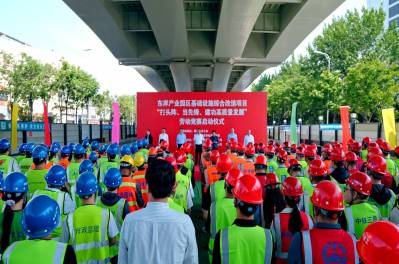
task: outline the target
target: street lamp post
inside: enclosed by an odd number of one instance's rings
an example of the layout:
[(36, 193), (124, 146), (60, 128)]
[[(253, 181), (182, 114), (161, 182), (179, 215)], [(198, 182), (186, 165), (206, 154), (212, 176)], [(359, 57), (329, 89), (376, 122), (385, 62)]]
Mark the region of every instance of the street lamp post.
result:
[(299, 143), (301, 143), (302, 128), (302, 118), (300, 118), (298, 119), (299, 127)]
[[(327, 53), (319, 51), (320, 50), (314, 50), (314, 53), (324, 56), (326, 58), (328, 65), (328, 71), (331, 72), (331, 59), (329, 55)], [(329, 122), (329, 109), (327, 109), (326, 120), (326, 124), (330, 123)]]

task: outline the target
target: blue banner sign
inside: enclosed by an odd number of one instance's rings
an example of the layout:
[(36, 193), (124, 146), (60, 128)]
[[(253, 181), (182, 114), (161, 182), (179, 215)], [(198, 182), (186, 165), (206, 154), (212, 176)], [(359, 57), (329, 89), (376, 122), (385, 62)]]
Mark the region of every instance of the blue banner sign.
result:
[[(17, 131), (44, 131), (44, 123), (42, 122), (24, 122), (20, 121), (22, 122), (17, 122)], [(11, 121), (9, 120), (0, 120), (0, 131), (11, 131)]]
[(112, 125), (108, 124), (110, 125), (105, 124), (104, 126), (103, 124), (103, 129), (106, 130), (112, 130)]
[(281, 125), (280, 128), (282, 131), (290, 131), (291, 127), (290, 125)]
[(323, 131), (329, 131), (342, 130), (342, 125), (340, 124), (320, 124), (320, 130)]

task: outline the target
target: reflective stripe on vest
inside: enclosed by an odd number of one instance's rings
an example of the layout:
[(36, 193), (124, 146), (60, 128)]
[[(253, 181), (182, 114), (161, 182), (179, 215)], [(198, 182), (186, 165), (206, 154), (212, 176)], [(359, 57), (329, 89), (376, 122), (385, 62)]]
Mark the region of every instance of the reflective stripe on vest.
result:
[(354, 235), (350, 234), (351, 237), (353, 241), (354, 252), (355, 258), (355, 263), (359, 263), (359, 259), (356, 246), (357, 239), (356, 238)]
[(14, 249), (16, 245), (20, 243), (20, 241), (16, 242), (15, 242), (9, 246), (5, 253), (2, 257), (3, 260), (5, 264), (8, 264), (9, 262), (10, 255)]
[[(230, 263), (229, 258), (229, 245), (228, 232), (228, 228), (222, 230), (221, 236), (222, 242), (222, 252), (223, 262), (224, 264), (228, 264)], [(264, 229), (265, 237), (266, 238), (265, 245), (265, 251), (264, 264), (267, 264), (271, 263), (272, 253), (272, 252), (268, 250), (268, 246), (271, 246), (272, 240), (270, 231), (268, 229)]]
[(211, 202), (215, 202), (216, 200), (216, 189), (215, 184), (211, 184), (210, 186)]
[(348, 222), (347, 220), (348, 224), (348, 232), (351, 234), (355, 234), (354, 220), (353, 217), (352, 209), (351, 207), (347, 207), (346, 209), (345, 207), (345, 215), (347, 216)]
[(276, 256), (279, 258), (283, 259), (287, 259), (288, 257), (288, 253), (286, 252), (282, 252), (282, 243), (281, 232), (281, 228), (280, 213), (276, 214), (275, 215), (273, 223), (275, 231), (276, 241)]
[[(210, 212), (211, 214), (210, 218), (211, 222), (211, 238), (214, 239), (215, 239), (216, 235), (216, 203), (214, 203), (216, 202), (212, 203), (211, 208), (211, 212)], [(212, 188), (212, 185), (211, 186)]]
[(53, 264), (61, 263), (60, 262), (60, 260), (64, 258), (64, 252), (66, 245), (62, 243), (57, 243), (57, 245), (56, 250), (54, 255)]

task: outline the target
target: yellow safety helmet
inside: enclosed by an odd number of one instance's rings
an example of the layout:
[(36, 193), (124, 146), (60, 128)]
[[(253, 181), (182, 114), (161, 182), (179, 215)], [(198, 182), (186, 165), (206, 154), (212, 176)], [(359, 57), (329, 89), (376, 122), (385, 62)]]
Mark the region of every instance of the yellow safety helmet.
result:
[(136, 167), (140, 167), (144, 165), (145, 160), (143, 156), (138, 153), (137, 152), (134, 158), (134, 166)]
[(134, 160), (133, 159), (130, 155), (125, 155), (121, 158), (120, 162), (122, 162), (130, 164), (132, 166), (136, 165), (135, 164)]

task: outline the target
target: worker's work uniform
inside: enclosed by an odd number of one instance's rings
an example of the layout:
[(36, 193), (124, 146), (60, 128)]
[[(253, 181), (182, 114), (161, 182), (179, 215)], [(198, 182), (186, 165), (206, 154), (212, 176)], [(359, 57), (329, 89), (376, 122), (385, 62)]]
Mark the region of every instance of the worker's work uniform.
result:
[(366, 227), (372, 223), (376, 221), (381, 219), (380, 213), (377, 207), (368, 203), (364, 202), (365, 203), (354, 204), (345, 208), (345, 211), (344, 211), (347, 223), (347, 231), (351, 234), (355, 235), (356, 238), (360, 239)]
[[(144, 202), (141, 195), (141, 192), (138, 192), (136, 184), (130, 177), (127, 177), (123, 176), (122, 179), (122, 183), (119, 187), (117, 192), (118, 196), (126, 200), (128, 204), (130, 213), (140, 209), (144, 204)], [(141, 200), (141, 203), (138, 201)]]
[(3, 177), (5, 177), (9, 174), (13, 172), (20, 172), (20, 169), (17, 161), (13, 158), (7, 155), (0, 155), (0, 172), (4, 173), (3, 174)]
[(392, 210), (395, 206), (397, 197), (393, 191), (382, 184), (373, 184), (372, 187), (371, 194), (368, 200), (368, 203), (375, 205), (378, 209), (381, 215), (382, 220), (389, 220), (389, 217)]
[(133, 175), (132, 179), (136, 186), (140, 186), (140, 188), (145, 205), (146, 204), (147, 204), (149, 199), (148, 194), (148, 186), (145, 178), (146, 170), (147, 169), (138, 169)]
[(278, 166), (275, 172), (279, 179), (282, 184), (286, 178), (287, 178), (289, 174), (288, 175), (287, 166), (286, 168), (285, 164), (278, 164)]
[(37, 189), (38, 190), (45, 190), (47, 185), (45, 178), (45, 174), (46, 175), (48, 171), (47, 169), (35, 170), (30, 169), (26, 172), (26, 176), (28, 181), (28, 198), (30, 199)]

